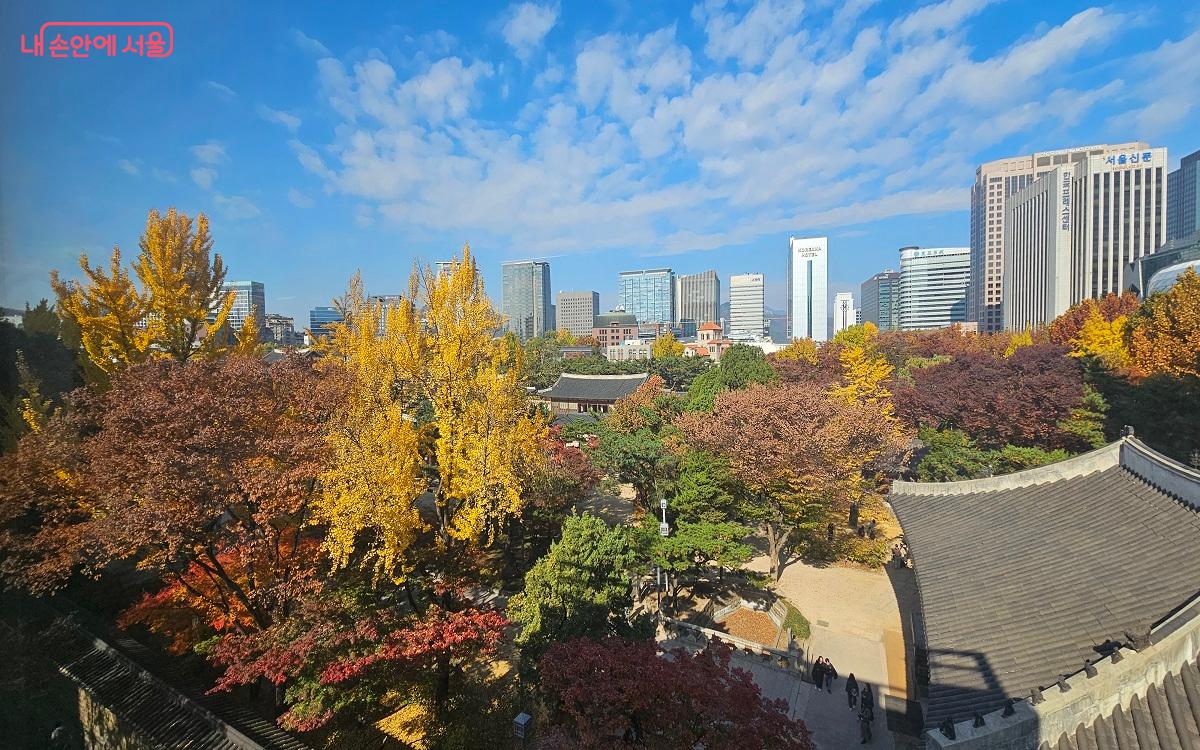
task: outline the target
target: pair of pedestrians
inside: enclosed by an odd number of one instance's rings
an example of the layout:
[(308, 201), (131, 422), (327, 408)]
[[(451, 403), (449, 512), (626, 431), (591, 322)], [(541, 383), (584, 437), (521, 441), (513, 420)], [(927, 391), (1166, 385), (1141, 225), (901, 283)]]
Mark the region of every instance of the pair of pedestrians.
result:
[(853, 711), (858, 703), (858, 719), (862, 744), (867, 744), (873, 740), (872, 732), (874, 717), (874, 698), (869, 684), (864, 682), (860, 689), (857, 681), (852, 672), (847, 679), (845, 689), (847, 694), (848, 706)]
[(836, 670), (830, 661), (823, 656), (817, 658), (811, 669), (812, 680), (814, 685), (814, 689), (819, 691), (824, 687), (828, 692), (832, 693), (832, 686), (838, 675)]

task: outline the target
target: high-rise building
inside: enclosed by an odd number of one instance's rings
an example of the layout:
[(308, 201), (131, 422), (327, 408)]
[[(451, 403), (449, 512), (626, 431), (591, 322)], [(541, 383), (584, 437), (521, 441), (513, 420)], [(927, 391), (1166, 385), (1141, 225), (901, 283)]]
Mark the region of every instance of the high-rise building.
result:
[(435, 274), (439, 276), (442, 275), (447, 274), (451, 271), (455, 261), (438, 261), (434, 263), (434, 268)]
[(889, 270), (876, 274), (861, 284), (860, 290), (860, 322), (871, 322), (880, 330), (895, 330), (899, 328), (899, 272)]
[(852, 292), (840, 292), (835, 295), (833, 307), (833, 335), (858, 323), (858, 311), (855, 307)]
[(670, 268), (660, 268), (620, 272), (618, 280), (620, 306), (628, 313), (633, 315), (639, 323), (671, 323), (675, 321), (674, 274)]
[(222, 298), (232, 292), (236, 295), (226, 322), (229, 330), (235, 332), (240, 331), (245, 320), (250, 316), (252, 310), (255, 317), (258, 331), (265, 332), (265, 288), (263, 283), (252, 281), (235, 281), (222, 284)]
[(1003, 327), (1013, 330), (1046, 325), (1076, 302), (1129, 288), (1128, 266), (1165, 244), (1168, 191), (1166, 183), (1167, 149), (1148, 147), (1130, 151), (1090, 156), (1070, 164), (1058, 166), (1010, 197), (1006, 203), (1003, 298)]
[(543, 335), (554, 326), (552, 311), (550, 272), (549, 263), (542, 261), (515, 261), (502, 264), (502, 310), (506, 320), (506, 328), (523, 341)]
[(294, 317), (277, 314), (265, 314), (265, 327), (269, 334), (270, 340), (280, 347), (290, 347), (303, 345), (303, 336), (296, 332), (294, 326)]
[(561, 291), (557, 294), (556, 314), (557, 328), (566, 330), (577, 337), (591, 336), (596, 323), (596, 318), (599, 314), (599, 294), (594, 291)]
[(966, 321), (966, 298), (971, 272), (971, 249), (967, 247), (933, 248), (906, 247), (900, 250), (899, 324), (900, 330), (917, 330), (939, 328)]
[(696, 274), (681, 275), (676, 278), (675, 305), (675, 322), (692, 321), (698, 324), (718, 320), (720, 316), (720, 281), (715, 269)]
[(309, 319), (309, 331), (314, 338), (321, 338), (326, 337), (331, 333), (330, 324), (342, 322), (343, 317), (337, 309), (332, 307), (316, 307), (310, 310)]
[(829, 339), (828, 327), (827, 268), (828, 237), (802, 238), (791, 237), (789, 241), (787, 297), (789, 339), (810, 338), (820, 343)]
[(1004, 324), (1002, 315), (1005, 200), (1040, 177), (1059, 166), (1076, 164), (1094, 156), (1105, 157), (1125, 152), (1144, 150), (1148, 144), (1138, 142), (1111, 145), (1102, 144), (1051, 151), (1037, 152), (1031, 155), (1000, 159), (982, 164), (977, 169), (971, 196), (970, 248), (971, 252), (971, 283), (967, 303), (967, 319), (978, 322), (980, 332), (992, 332), (1000, 330)]
[(760, 273), (730, 275), (730, 284), (729, 331), (730, 336), (762, 338), (766, 333), (764, 286), (764, 275)]
[(1180, 168), (1169, 173), (1167, 183), (1167, 240), (1179, 239), (1200, 231), (1200, 150), (1181, 158)]

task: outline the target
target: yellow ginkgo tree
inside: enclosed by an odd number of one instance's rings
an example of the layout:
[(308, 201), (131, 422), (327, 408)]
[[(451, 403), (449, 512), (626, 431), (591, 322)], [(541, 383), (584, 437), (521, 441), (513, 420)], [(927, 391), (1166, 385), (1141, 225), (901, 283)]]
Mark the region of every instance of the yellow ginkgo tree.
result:
[(439, 546), (485, 545), (494, 539), (505, 519), (521, 510), (523, 477), (540, 458), (545, 425), (529, 406), (519, 380), (520, 349), (505, 346), (497, 334), (503, 321), (488, 299), (468, 246), (447, 274), (414, 269), (407, 292), (398, 303), (385, 305), (367, 299), (356, 275), (343, 302), (347, 314), (324, 344), (324, 365), (344, 390), (343, 402), (328, 430), (329, 467), (321, 478), (323, 491), (316, 509), (316, 521), (326, 527), (326, 547), (339, 566), (360, 559), (373, 567), (376, 574), (402, 580), (410, 571), (407, 553), (419, 534), (432, 525)]
[(231, 337), (223, 332), (235, 295), (220, 295), (226, 272), (220, 255), (213, 253), (207, 218), (202, 212), (195, 220), (171, 207), (164, 216), (155, 209), (150, 210), (133, 269), (141, 288), (122, 265), (120, 249), (114, 246), (107, 271), (102, 266), (91, 267), (85, 253), (78, 259), (84, 278), (81, 282), (61, 280), (56, 270), (51, 273), (51, 284), (58, 298), (58, 309), (79, 327), (81, 344), (88, 359), (103, 372), (110, 374), (152, 356), (167, 356), (182, 362), (198, 354), (213, 354), (224, 350)]

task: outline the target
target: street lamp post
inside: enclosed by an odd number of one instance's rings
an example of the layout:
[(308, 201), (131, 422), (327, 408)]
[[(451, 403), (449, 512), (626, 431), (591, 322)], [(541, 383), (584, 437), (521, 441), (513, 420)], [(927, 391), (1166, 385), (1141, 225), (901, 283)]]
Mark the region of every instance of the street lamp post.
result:
[[(670, 528), (668, 523), (666, 514), (667, 508), (667, 502), (666, 498), (660, 498), (660, 506), (662, 517), (659, 526), (659, 532), (661, 537), (668, 537), (670, 533)], [(662, 618), (661, 600), (663, 572), (661, 566), (656, 566), (656, 581), (657, 605), (659, 617)]]

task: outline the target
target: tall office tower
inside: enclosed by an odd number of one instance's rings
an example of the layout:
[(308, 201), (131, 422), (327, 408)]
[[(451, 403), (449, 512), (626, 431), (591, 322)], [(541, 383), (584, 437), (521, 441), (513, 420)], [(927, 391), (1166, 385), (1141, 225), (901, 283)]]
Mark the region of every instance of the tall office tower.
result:
[(1166, 178), (1167, 156), (1166, 148), (1150, 148), (1093, 156), (1069, 165), (1059, 166), (1009, 198), (1006, 213), (1003, 312), (1004, 326), (1012, 330), (1046, 325), (1072, 305), (1087, 298), (1099, 298), (1110, 292), (1119, 293), (1129, 287), (1129, 265), (1154, 252), (1166, 242), (1168, 205), (1170, 196)]
[(871, 322), (880, 330), (896, 330), (899, 326), (899, 273), (889, 269), (873, 276), (860, 285), (860, 322)]
[(858, 311), (855, 307), (852, 293), (848, 292), (836, 293), (833, 308), (833, 335), (858, 323)]
[(828, 327), (827, 268), (828, 237), (802, 238), (791, 237), (789, 241), (787, 297), (789, 339), (810, 338), (820, 343), (829, 339)]
[(304, 338), (294, 330), (294, 317), (277, 314), (265, 314), (265, 326), (270, 335), (270, 339), (277, 345), (283, 347), (300, 346)]
[(1167, 183), (1167, 240), (1183, 238), (1200, 230), (1200, 150), (1181, 158), (1180, 168), (1169, 173)]
[(1093, 156), (1105, 157), (1125, 152), (1144, 150), (1148, 144), (1139, 142), (1110, 145), (1103, 144), (1034, 153), (1029, 156), (1012, 157), (984, 163), (977, 168), (971, 199), (970, 247), (971, 251), (971, 285), (968, 296), (967, 320), (976, 321), (981, 332), (994, 332), (1002, 328), (1004, 214), (1004, 203), (1007, 198), (1058, 166), (1077, 164)]
[(764, 286), (764, 275), (759, 273), (731, 275), (730, 282), (729, 336), (750, 336), (758, 339), (766, 335)]
[(675, 322), (693, 321), (697, 324), (718, 321), (720, 317), (720, 281), (715, 269), (696, 274), (681, 275), (676, 278), (675, 305)]
[(439, 276), (449, 273), (451, 270), (455, 261), (438, 261), (433, 264), (435, 274)]
[(966, 299), (971, 273), (971, 251), (969, 247), (947, 248), (929, 248), (907, 247), (901, 249), (899, 296), (899, 326), (901, 330), (917, 330), (939, 328), (966, 321)]
[(557, 328), (566, 330), (577, 337), (590, 336), (595, 325), (596, 318), (599, 314), (599, 294), (594, 291), (561, 291), (557, 294), (556, 312)]
[(263, 283), (252, 281), (235, 281), (222, 284), (222, 299), (232, 291), (235, 295), (234, 301), (227, 320), (228, 330), (235, 332), (240, 331), (244, 322), (253, 309), (257, 324), (257, 330), (261, 332), (265, 330), (265, 289)]
[(342, 322), (343, 318), (341, 314), (336, 308), (330, 307), (316, 307), (310, 310), (309, 319), (309, 331), (314, 338), (320, 338), (327, 337), (331, 332), (330, 325), (334, 323)]
[(620, 305), (626, 312), (635, 316), (639, 323), (672, 323), (675, 319), (674, 313), (675, 307), (674, 293), (675, 289), (673, 270), (667, 268), (641, 270), (620, 272), (618, 280)]
[(506, 328), (523, 341), (544, 335), (553, 325), (549, 263), (542, 261), (515, 261), (502, 264), (502, 312), (506, 319)]

